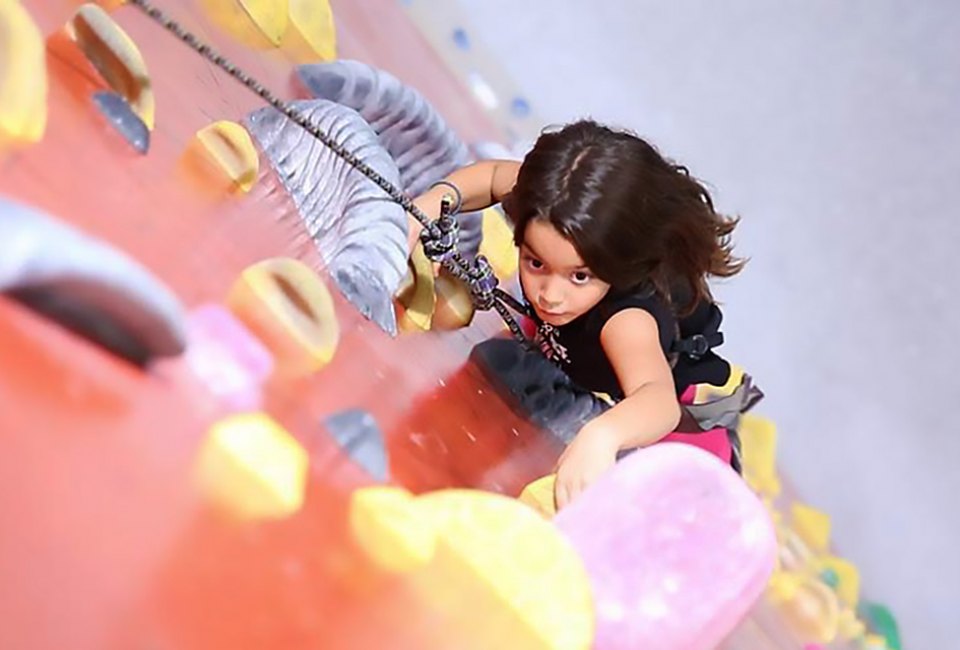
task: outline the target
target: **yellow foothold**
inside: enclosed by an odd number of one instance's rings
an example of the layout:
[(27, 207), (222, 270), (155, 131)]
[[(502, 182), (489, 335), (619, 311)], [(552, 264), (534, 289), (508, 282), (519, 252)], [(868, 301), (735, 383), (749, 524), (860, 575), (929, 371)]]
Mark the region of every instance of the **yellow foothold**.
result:
[(778, 572), (771, 578), (767, 593), (772, 603), (777, 607), (786, 623), (804, 642), (829, 643), (837, 637), (839, 625), (839, 604), (835, 593), (826, 585), (810, 575), (791, 572)]
[(835, 589), (842, 602), (849, 607), (855, 608), (859, 600), (860, 579), (858, 570), (855, 565), (845, 559), (833, 556), (828, 556), (818, 560), (818, 566), (820, 573), (831, 572), (835, 575), (837, 582)]
[(777, 432), (773, 421), (748, 413), (741, 417), (739, 433), (741, 439), (743, 474), (748, 484), (754, 491), (774, 499), (779, 494), (781, 487), (776, 468), (776, 446)]
[(479, 253), (487, 258), (497, 276), (502, 280), (513, 276), (518, 271), (518, 251), (513, 239), (513, 231), (503, 214), (495, 208), (488, 208), (483, 211), (482, 218), (482, 236)]
[(839, 614), (838, 629), (839, 633), (844, 639), (851, 640), (863, 637), (866, 633), (866, 627), (864, 623), (858, 619), (854, 611), (848, 607), (844, 607)]
[(403, 332), (413, 332), (430, 330), (436, 301), (433, 265), (424, 253), (422, 244), (418, 242), (411, 254), (408, 264), (408, 272), (396, 296), (396, 301), (399, 305), (401, 314), (398, 320), (398, 329)]
[(436, 533), (415, 507), (413, 497), (405, 489), (386, 486), (374, 486), (356, 490), (351, 496), (349, 511), (350, 527), (355, 539), (377, 565), (388, 571), (400, 573), (410, 572), (428, 563), (433, 556), (436, 544)]
[(466, 327), (472, 321), (474, 314), (474, 307), (469, 290), (464, 283), (442, 270), (435, 280), (434, 284), (436, 296), (436, 302), (432, 322), (432, 330), (452, 330)]
[(26, 9), (14, 0), (0, 0), (0, 148), (37, 142), (41, 139), (45, 131), (47, 115), (47, 95), (48, 85), (44, 43), (41, 33)]
[(319, 60), (330, 61), (337, 58), (335, 25), (332, 11), (328, 0), (289, 0), (289, 18), (287, 28), (283, 38), (282, 49), (290, 55), (296, 63), (314, 63)]
[(200, 0), (200, 4), (209, 18), (232, 36), (245, 45), (258, 49), (272, 49), (279, 46), (288, 24), (288, 0)]
[(535, 480), (525, 486), (518, 498), (520, 502), (531, 507), (545, 517), (551, 519), (556, 514), (555, 489), (556, 474), (551, 474)]
[(335, 314), (333, 300), (325, 284), (316, 272), (297, 260), (289, 258), (272, 258), (248, 267), (234, 284), (227, 297), (229, 307), (267, 346), (274, 353), (279, 368), (286, 373), (296, 375), (309, 374), (322, 368), (332, 360), (339, 340), (339, 327)]
[(259, 156), (249, 134), (244, 127), (235, 122), (223, 120), (211, 124), (198, 131), (196, 137), (201, 149), (209, 160), (225, 173), (228, 178), (244, 192), (248, 192), (256, 181), (259, 173)]
[(66, 27), (68, 36), (76, 42), (86, 57), (98, 71), (111, 88), (127, 100), (132, 110), (141, 118), (148, 129), (153, 130), (155, 122), (155, 101), (150, 78), (145, 62), (136, 44), (105, 10), (95, 4), (88, 3), (81, 6)]
[(251, 413), (231, 416), (214, 424), (209, 432), (200, 454), (199, 471), (201, 486), (214, 502), (241, 519), (254, 520), (282, 518), (298, 511), (304, 500), (308, 463), (308, 454), (289, 433), (270, 417), (262, 413)]
[(830, 529), (830, 519), (828, 515), (807, 505), (798, 502), (791, 505), (791, 525), (807, 546), (816, 553), (826, 553), (829, 545)]

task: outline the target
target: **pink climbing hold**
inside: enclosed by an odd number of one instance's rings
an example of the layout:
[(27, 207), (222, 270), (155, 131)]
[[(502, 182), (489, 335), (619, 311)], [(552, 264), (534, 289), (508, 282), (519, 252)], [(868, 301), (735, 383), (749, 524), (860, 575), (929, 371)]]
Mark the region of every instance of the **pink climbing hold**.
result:
[(735, 628), (761, 594), (775, 565), (776, 543), (773, 526), (761, 502), (729, 467), (712, 455), (686, 444), (664, 443), (641, 450), (624, 459), (554, 518), (556, 524), (577, 550), (590, 576), (596, 612), (596, 650), (667, 648), (671, 650), (712, 650)]
[(187, 321), (188, 345), (184, 356), (186, 364), (215, 397), (233, 410), (255, 410), (261, 407), (263, 385), (273, 370), (274, 358), (264, 345), (238, 320), (226, 309), (218, 305), (210, 304), (199, 307), (190, 313)]

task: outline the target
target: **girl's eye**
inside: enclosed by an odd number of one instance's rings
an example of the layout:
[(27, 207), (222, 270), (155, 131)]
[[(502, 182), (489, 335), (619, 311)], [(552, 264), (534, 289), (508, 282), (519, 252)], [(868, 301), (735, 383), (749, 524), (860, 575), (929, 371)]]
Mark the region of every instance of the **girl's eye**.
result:
[(530, 257), (526, 257), (525, 260), (529, 267), (534, 270), (539, 270), (543, 268), (543, 263), (539, 260), (535, 258)]
[(579, 285), (583, 285), (588, 283), (593, 277), (588, 273), (583, 271), (579, 271), (574, 273), (571, 277), (573, 283)]

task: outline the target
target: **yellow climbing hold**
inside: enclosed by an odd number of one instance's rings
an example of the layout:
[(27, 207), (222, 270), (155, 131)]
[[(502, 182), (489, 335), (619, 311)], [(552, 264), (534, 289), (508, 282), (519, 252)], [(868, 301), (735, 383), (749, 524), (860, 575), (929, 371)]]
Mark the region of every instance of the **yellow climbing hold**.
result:
[(468, 288), (463, 282), (450, 275), (446, 270), (442, 270), (435, 280), (434, 285), (436, 296), (436, 302), (431, 325), (433, 330), (452, 330), (466, 327), (472, 321), (475, 311), (474, 305)]
[(152, 130), (155, 123), (155, 101), (149, 73), (139, 49), (135, 43), (105, 10), (93, 3), (86, 3), (80, 7), (66, 27), (67, 34), (74, 41), (112, 89), (126, 99), (135, 113), (141, 118), (148, 129)]
[[(392, 542), (404, 548), (402, 557), (410, 557), (410, 548), (417, 549), (416, 564), (399, 564), (413, 570), (407, 573), (407, 585), (436, 612), (447, 630), (456, 630), (470, 648), (501, 647), (507, 638), (511, 648), (584, 649), (591, 647), (594, 627), (593, 607), (588, 577), (580, 559), (564, 537), (548, 522), (514, 499), (481, 491), (454, 489), (427, 493), (405, 501), (402, 494), (379, 488), (368, 488), (356, 494), (351, 505), (351, 526), (361, 545), (377, 562), (394, 562), (388, 551)], [(374, 509), (378, 504), (393, 514), (382, 517), (386, 525), (356, 526), (358, 516), (353, 509)], [(435, 536), (433, 543), (410, 537), (418, 528)]]
[(297, 512), (304, 502), (308, 463), (307, 453), (287, 431), (267, 415), (262, 413), (250, 413), (231, 416), (214, 424), (209, 432), (201, 450), (199, 466), (200, 482), (206, 494), (217, 504), (240, 518), (250, 520), (281, 518)]
[(791, 505), (791, 526), (803, 540), (810, 549), (816, 553), (826, 553), (829, 545), (830, 529), (830, 519), (828, 515), (810, 506), (798, 502)]
[(779, 495), (781, 488), (776, 466), (776, 442), (777, 434), (775, 424), (767, 419), (748, 413), (741, 417), (739, 433), (741, 439), (743, 472), (745, 480), (751, 488), (762, 495), (774, 498)]
[(786, 623), (804, 642), (829, 643), (835, 639), (839, 630), (839, 605), (836, 595), (829, 587), (813, 576), (792, 572), (777, 572), (771, 578), (767, 593), (770, 600), (777, 608)]
[(433, 263), (425, 256), (422, 244), (418, 242), (411, 254), (408, 264), (408, 271), (403, 283), (397, 293), (396, 299), (401, 313), (398, 319), (398, 328), (405, 333), (430, 330), (436, 301)]
[(271, 49), (279, 46), (288, 26), (288, 0), (201, 0), (201, 5), (210, 19), (243, 44), (258, 49)]
[(818, 560), (818, 571), (823, 572), (831, 572), (836, 576), (837, 582), (835, 589), (842, 602), (849, 607), (856, 607), (859, 600), (860, 579), (858, 569), (850, 561), (834, 556), (829, 555)]
[(513, 239), (513, 231), (503, 214), (495, 208), (486, 208), (482, 214), (482, 237), (479, 252), (487, 258), (497, 276), (501, 279), (505, 279), (514, 275), (518, 269), (518, 251)]
[(47, 76), (44, 41), (40, 32), (27, 10), (14, 0), (0, 0), (0, 150), (10, 146), (38, 142), (45, 132), (47, 113)]
[(319, 60), (330, 61), (337, 58), (335, 24), (329, 0), (289, 0), (289, 21), (281, 46), (297, 63), (314, 63)]
[(285, 374), (300, 375), (315, 372), (329, 363), (334, 355), (339, 338), (339, 328), (334, 309), (333, 299), (324, 282), (317, 273), (298, 260), (287, 258), (271, 258), (248, 267), (234, 284), (227, 298), (227, 303), (236, 316), (248, 326), (267, 346), (277, 359), (278, 368)]
[(519, 501), (532, 508), (543, 516), (549, 519), (556, 515), (555, 488), (556, 474), (551, 474), (535, 480), (524, 487), (518, 498)]
[(359, 489), (352, 494), (349, 511), (350, 526), (354, 537), (375, 563), (388, 571), (405, 573), (425, 565), (431, 560), (436, 546), (436, 532), (414, 505), (414, 499), (410, 493), (401, 488), (385, 486), (373, 486)]
[(196, 137), (207, 157), (211, 161), (238, 187), (244, 192), (249, 191), (258, 178), (259, 170), (259, 156), (250, 136), (244, 127), (232, 121), (223, 120), (210, 124), (197, 132)]

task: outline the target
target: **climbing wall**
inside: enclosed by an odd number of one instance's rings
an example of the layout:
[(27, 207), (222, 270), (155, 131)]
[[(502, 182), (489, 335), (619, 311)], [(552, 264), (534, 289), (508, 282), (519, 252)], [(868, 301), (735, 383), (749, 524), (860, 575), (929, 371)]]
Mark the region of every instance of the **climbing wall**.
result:
[[(460, 288), (395, 255), (405, 233), (402, 213), (373, 194), (372, 185), (320, 151), (258, 98), (127, 4), (0, 0), (0, 360), (0, 512), (8, 523), (0, 540), (0, 648), (148, 648), (341, 647), (345, 648), (586, 647), (601, 637), (616, 648), (623, 616), (595, 616), (591, 593), (608, 593), (609, 554), (574, 541), (587, 520), (575, 513), (555, 526), (512, 498), (552, 468), (562, 444), (555, 427), (520, 407), (475, 349), (503, 333), (502, 323), (490, 314), (471, 315)], [(350, 58), (371, 67), (375, 87), (417, 89), (408, 105), (436, 111), (461, 141), (437, 150), (436, 166), (476, 155), (475, 143), (503, 141), (504, 135), (393, 2), (258, 2), (254, 0), (166, 0), (159, 8), (284, 100), (295, 100), (397, 184), (417, 177), (414, 163), (365, 104), (352, 106), (335, 67), (306, 70), (297, 66)], [(743, 544), (724, 556), (737, 595), (697, 613), (702, 627), (677, 625), (670, 638), (720, 641), (753, 601), (773, 566), (773, 536), (763, 503), (725, 468), (668, 448), (658, 453), (727, 499), (691, 535), (727, 534)], [(494, 212), (477, 216), (479, 247), (507, 277), (514, 268), (502, 247), (510, 234)], [(773, 602), (749, 620), (779, 620), (783, 602), (797, 602), (796, 580), (783, 575)], [(601, 488), (622, 496), (671, 476), (648, 471)], [(664, 511), (636, 540), (678, 524)], [(640, 623), (659, 620), (644, 600)], [(831, 565), (833, 583), (847, 585), (847, 574)], [(708, 507), (699, 492), (689, 497), (690, 508)], [(704, 574), (690, 570), (690, 583), (704, 589)], [(727, 643), (731, 645), (755, 632), (743, 627)]]

